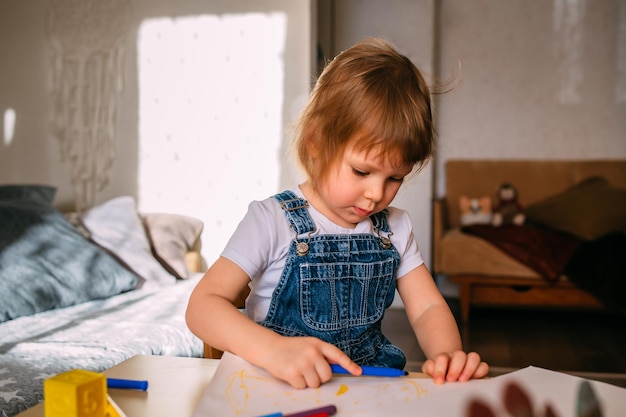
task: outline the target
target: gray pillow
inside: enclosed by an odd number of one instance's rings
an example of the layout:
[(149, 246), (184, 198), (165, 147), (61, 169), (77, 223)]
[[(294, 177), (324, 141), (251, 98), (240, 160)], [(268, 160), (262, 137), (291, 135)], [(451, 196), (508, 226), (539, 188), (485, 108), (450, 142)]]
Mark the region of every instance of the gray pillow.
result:
[(0, 322), (56, 308), (64, 307), (95, 299), (106, 298), (136, 288), (140, 281), (139, 277), (124, 267), (100, 248), (86, 240), (52, 205), (56, 188), (42, 185), (0, 185)]

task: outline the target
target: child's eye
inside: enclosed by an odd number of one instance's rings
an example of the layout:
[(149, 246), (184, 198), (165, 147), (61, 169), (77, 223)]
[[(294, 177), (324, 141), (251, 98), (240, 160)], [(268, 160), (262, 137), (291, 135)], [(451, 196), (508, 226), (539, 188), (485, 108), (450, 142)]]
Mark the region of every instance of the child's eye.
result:
[(404, 177), (391, 177), (388, 179), (392, 182), (397, 182), (402, 183), (404, 181)]
[(364, 171), (359, 170), (355, 168), (353, 168), (353, 173), (358, 176), (364, 176), (368, 175), (368, 173)]

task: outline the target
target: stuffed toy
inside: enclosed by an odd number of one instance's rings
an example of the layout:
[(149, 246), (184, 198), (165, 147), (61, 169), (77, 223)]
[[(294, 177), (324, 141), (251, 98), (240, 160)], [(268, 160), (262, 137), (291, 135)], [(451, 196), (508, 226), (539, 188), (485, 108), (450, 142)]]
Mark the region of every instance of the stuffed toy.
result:
[(517, 189), (511, 183), (504, 183), (498, 188), (497, 195), (498, 199), (493, 211), (493, 214), (491, 223), (494, 227), (498, 227), (504, 224), (509, 224), (522, 225), (525, 220), (525, 216), (523, 212), (521, 204), (518, 201)]
[(487, 196), (479, 198), (472, 198), (465, 196), (461, 196), (459, 199), (459, 205), (461, 214), (460, 219), (461, 225), (482, 224), (490, 224), (492, 219), (492, 205), (491, 198)]

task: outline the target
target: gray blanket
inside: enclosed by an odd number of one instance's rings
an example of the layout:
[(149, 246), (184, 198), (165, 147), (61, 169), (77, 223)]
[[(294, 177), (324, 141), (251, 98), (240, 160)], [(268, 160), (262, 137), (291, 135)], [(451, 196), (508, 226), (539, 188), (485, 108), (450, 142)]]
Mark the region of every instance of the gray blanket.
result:
[(187, 280), (179, 280), (176, 285), (158, 289), (138, 289), (106, 299), (87, 302), (75, 306), (53, 310), (16, 319), (0, 324), (0, 417), (11, 417), (43, 400), (43, 382), (46, 378), (71, 369), (83, 369), (100, 372), (138, 354), (202, 357), (204, 344), (187, 329), (184, 319), (188, 298), (201, 273)]

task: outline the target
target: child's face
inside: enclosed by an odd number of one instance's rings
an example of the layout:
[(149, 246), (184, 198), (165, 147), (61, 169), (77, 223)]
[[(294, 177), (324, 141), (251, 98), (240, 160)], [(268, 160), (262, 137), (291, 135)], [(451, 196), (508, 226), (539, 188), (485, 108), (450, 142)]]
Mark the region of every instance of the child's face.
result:
[(352, 228), (359, 222), (373, 214), (387, 208), (398, 191), (404, 179), (412, 170), (412, 166), (397, 166), (391, 162), (395, 160), (386, 156), (381, 156), (375, 150), (368, 152), (355, 150), (353, 146), (348, 146), (342, 158), (335, 167), (329, 171), (328, 178), (319, 185), (318, 192), (323, 208), (316, 207), (331, 220), (342, 227)]

